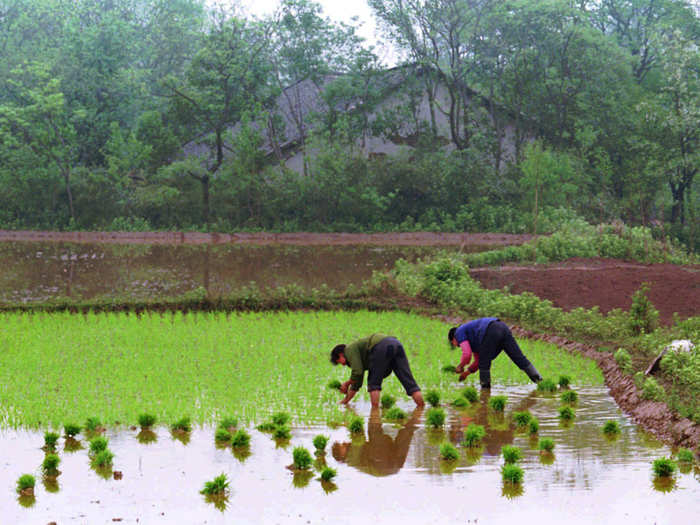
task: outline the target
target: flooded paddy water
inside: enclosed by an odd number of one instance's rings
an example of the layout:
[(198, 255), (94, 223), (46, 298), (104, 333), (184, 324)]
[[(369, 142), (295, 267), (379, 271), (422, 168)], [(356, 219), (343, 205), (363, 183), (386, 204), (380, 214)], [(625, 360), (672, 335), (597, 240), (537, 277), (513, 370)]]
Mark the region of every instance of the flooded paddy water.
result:
[[(410, 416), (404, 424), (387, 423), (365, 403), (356, 403), (354, 409), (365, 421), (364, 433), (352, 436), (344, 426), (330, 428), (324, 423), (293, 427), (290, 441), (277, 443), (270, 435), (248, 427), (252, 444), (242, 455), (215, 444), (213, 427), (195, 428), (187, 440), (176, 439), (166, 427), (155, 428), (155, 441), (140, 442), (138, 429), (109, 429), (106, 434), (115, 455), (113, 468), (124, 476), (115, 480), (111, 470), (100, 473), (91, 468), (85, 439), (79, 435), (84, 448), (65, 452), (62, 437), (57, 451), (62, 460), (57, 485), (42, 484), (39, 467), (43, 458), (43, 434), (33, 431), (0, 430), (0, 523), (187, 523), (353, 523), (371, 521), (408, 524), (493, 523), (585, 524), (592, 523), (691, 523), (700, 509), (700, 472), (696, 466), (676, 474), (672, 483), (660, 485), (653, 480), (651, 464), (654, 459), (671, 455), (671, 450), (652, 439), (621, 414), (605, 387), (572, 386), (580, 395), (573, 424), (563, 427), (557, 416), (560, 396), (536, 392), (533, 386), (493, 387), (492, 395), (508, 395), (508, 404), (502, 418), (488, 411), (486, 395), (468, 409), (445, 407), (449, 415), (443, 429), (433, 430), (425, 423), (425, 413), (404, 402), (400, 405)], [(333, 483), (321, 483), (317, 469), (307, 476), (295, 475), (286, 468), (292, 461), (292, 448), (301, 445), (313, 451), (312, 440), (317, 433), (330, 436), (324, 463), (338, 471)], [(529, 434), (516, 432), (510, 414), (526, 409), (540, 421), (539, 437), (550, 437), (555, 441), (554, 457), (544, 461)], [(519, 489), (510, 490), (501, 482), (501, 447), (510, 443), (523, 450), (524, 479)], [(216, 505), (199, 493), (205, 483), (223, 472), (231, 482), (229, 498)], [(482, 450), (470, 454), (461, 443), (465, 426), (472, 422), (485, 425), (487, 433)], [(12, 488), (21, 473), (33, 473), (37, 478), (35, 500), (21, 504)], [(460, 459), (448, 464), (439, 458), (439, 444), (448, 440), (459, 447)], [(611, 419), (619, 422), (622, 431), (615, 440), (606, 439), (600, 428)]]

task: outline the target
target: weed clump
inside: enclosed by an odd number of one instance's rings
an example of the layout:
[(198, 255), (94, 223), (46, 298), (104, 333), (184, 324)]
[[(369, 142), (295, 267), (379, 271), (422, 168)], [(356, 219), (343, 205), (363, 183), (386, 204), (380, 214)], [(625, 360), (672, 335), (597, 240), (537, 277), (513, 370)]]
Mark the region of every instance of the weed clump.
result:
[(560, 388), (567, 388), (570, 386), (571, 380), (570, 376), (566, 375), (560, 375), (558, 383)]
[(59, 456), (55, 454), (47, 454), (44, 459), (42, 463), (42, 470), (45, 476), (50, 477), (56, 477), (59, 473), (58, 466), (60, 462)]
[(537, 390), (541, 392), (549, 392), (549, 393), (557, 391), (557, 384), (552, 380), (548, 378), (543, 378), (537, 385)]
[(445, 442), (440, 445), (440, 455), (443, 460), (450, 461), (456, 461), (459, 457), (459, 452), (457, 448), (453, 444), (449, 442)]
[(286, 412), (277, 412), (272, 415), (271, 419), (272, 423), (279, 426), (284, 425), (285, 425), (291, 420), (290, 415)]
[(479, 398), (479, 395), (475, 387), (471, 386), (466, 386), (462, 391), (462, 395), (471, 403), (477, 402)]
[(429, 425), (435, 428), (442, 426), (444, 423), (446, 415), (444, 410), (436, 407), (431, 407), (426, 413), (426, 420)]
[(329, 381), (327, 385), (328, 388), (331, 389), (335, 390), (339, 390), (341, 386), (341, 382), (337, 379), (332, 379), (334, 380)]
[(602, 430), (604, 434), (609, 435), (616, 435), (620, 433), (620, 427), (617, 421), (609, 420), (604, 423)]
[(522, 482), (524, 475), (522, 468), (515, 464), (508, 463), (503, 465), (501, 469), (502, 478), (505, 483), (512, 484), (518, 484)]
[(89, 451), (91, 455), (96, 456), (100, 452), (106, 450), (108, 445), (108, 441), (105, 437), (101, 436), (94, 437), (89, 443)]
[(401, 408), (397, 407), (392, 407), (384, 413), (384, 417), (389, 420), (396, 421), (406, 419), (407, 415)]
[(563, 421), (570, 421), (574, 419), (575, 415), (574, 410), (569, 406), (564, 406), (559, 408), (559, 418)]
[(513, 464), (518, 462), (522, 457), (522, 452), (520, 448), (515, 446), (508, 445), (504, 445), (501, 450), (504, 460), (506, 464)]
[(354, 434), (364, 432), (364, 420), (358, 416), (354, 416), (350, 421), (348, 425), (349, 431)]
[(463, 445), (467, 447), (475, 447), (479, 445), (485, 436), (486, 432), (484, 426), (472, 423), (473, 424), (468, 425), (464, 433)]
[(150, 429), (156, 422), (156, 416), (150, 413), (140, 413), (137, 419), (139, 426), (143, 429)]
[(380, 402), (382, 408), (384, 409), (388, 409), (394, 406), (396, 399), (395, 397), (387, 393), (383, 393), (381, 397)]
[(552, 452), (555, 446), (553, 439), (544, 437), (546, 438), (540, 438), (540, 439), (538, 443), (538, 449), (543, 452), (550, 453)]
[(500, 395), (498, 396), (494, 396), (490, 398), (488, 404), (490, 408), (494, 411), (499, 412), (503, 412), (505, 408), (507, 401), (507, 397)]
[(319, 434), (314, 437), (312, 443), (317, 453), (323, 453), (326, 447), (329, 440), (329, 436)]
[(69, 438), (73, 438), (78, 434), (79, 434), (82, 429), (81, 429), (80, 425), (79, 425), (71, 423), (64, 425), (64, 432), (65, 436)]
[(293, 465), (295, 469), (302, 470), (307, 470), (311, 466), (312, 460), (312, 456), (306, 448), (302, 446), (298, 446), (293, 449)]
[(186, 416), (174, 422), (171, 426), (171, 430), (177, 432), (183, 432), (188, 433), (192, 430), (190, 417)]
[(439, 405), (441, 397), (440, 393), (438, 391), (431, 389), (426, 393), (425, 398), (425, 399), (431, 406), (436, 407)]
[(654, 475), (657, 477), (667, 478), (673, 476), (677, 468), (676, 463), (670, 458), (659, 458), (654, 460), (652, 466)]
[(239, 429), (232, 435), (231, 439), (232, 447), (235, 448), (242, 448), (248, 446), (250, 442), (250, 435), (243, 429)]
[(321, 477), (322, 481), (327, 482), (331, 481), (336, 475), (337, 474), (336, 470), (330, 467), (327, 466), (322, 469), (320, 477)]
[(529, 423), (532, 418), (532, 416), (529, 412), (525, 411), (519, 412), (513, 412), (513, 420), (517, 427), (526, 427)]
[(36, 481), (34, 476), (30, 474), (22, 474), (18, 479), (16, 483), (17, 492), (25, 496), (29, 495), (33, 495), (33, 493)]
[(209, 481), (205, 482), (203, 489), (199, 493), (210, 496), (215, 495), (220, 495), (226, 493), (229, 487), (229, 482), (227, 476), (223, 473)]
[(689, 449), (685, 448), (680, 448), (676, 454), (677, 461), (680, 463), (694, 463), (694, 456), (693, 452)]
[(571, 390), (567, 390), (561, 394), (560, 399), (562, 403), (571, 404), (575, 404), (578, 400), (578, 395), (576, 391)]
[(44, 448), (47, 450), (55, 450), (56, 445), (59, 438), (58, 434), (54, 432), (47, 431), (44, 435)]

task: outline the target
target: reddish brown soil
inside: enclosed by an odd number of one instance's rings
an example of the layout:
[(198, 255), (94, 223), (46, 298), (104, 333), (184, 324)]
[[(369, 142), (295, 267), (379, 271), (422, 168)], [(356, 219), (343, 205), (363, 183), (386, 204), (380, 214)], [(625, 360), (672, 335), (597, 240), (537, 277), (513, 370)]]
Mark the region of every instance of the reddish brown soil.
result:
[(591, 308), (597, 305), (602, 313), (606, 313), (615, 308), (629, 310), (633, 294), (645, 282), (649, 283), (650, 289), (648, 297), (659, 312), (659, 322), (668, 325), (673, 322), (673, 313), (677, 312), (682, 319), (700, 315), (700, 267), (685, 267), (668, 264), (642, 264), (609, 259), (572, 259), (562, 263), (525, 266), (509, 266), (471, 269), (469, 274), (487, 288), (498, 289), (508, 286), (511, 293), (531, 292), (543, 299), (548, 299), (556, 306), (568, 311), (577, 307)]

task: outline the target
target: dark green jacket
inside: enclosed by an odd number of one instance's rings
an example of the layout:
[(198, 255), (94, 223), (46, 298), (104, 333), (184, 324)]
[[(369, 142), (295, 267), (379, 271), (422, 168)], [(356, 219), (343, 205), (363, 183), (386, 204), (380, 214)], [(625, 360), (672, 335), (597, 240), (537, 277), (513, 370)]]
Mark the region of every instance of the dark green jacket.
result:
[(353, 383), (349, 386), (354, 390), (359, 390), (363, 383), (364, 373), (369, 367), (369, 355), (370, 351), (375, 345), (388, 336), (380, 333), (376, 333), (364, 338), (360, 339), (347, 344), (344, 353), (347, 362), (352, 370), (350, 379)]

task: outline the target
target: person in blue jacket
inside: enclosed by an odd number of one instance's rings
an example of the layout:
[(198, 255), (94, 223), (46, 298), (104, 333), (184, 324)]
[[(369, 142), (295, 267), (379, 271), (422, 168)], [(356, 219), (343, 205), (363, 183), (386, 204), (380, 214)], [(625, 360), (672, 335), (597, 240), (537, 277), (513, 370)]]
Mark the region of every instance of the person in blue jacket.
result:
[[(462, 352), (462, 358), (456, 370), (460, 375), (459, 380), (463, 381), (468, 375), (479, 370), (481, 388), (490, 388), (491, 384), (490, 370), (492, 362), (499, 354), (503, 350), (518, 367), (525, 372), (532, 381), (536, 383), (542, 379), (538, 371), (523, 353), (514, 338), (508, 326), (497, 318), (493, 317), (487, 317), (473, 320), (457, 327), (449, 328), (448, 339), (453, 346), (461, 348)], [(464, 368), (473, 358), (473, 363), (465, 370)]]

